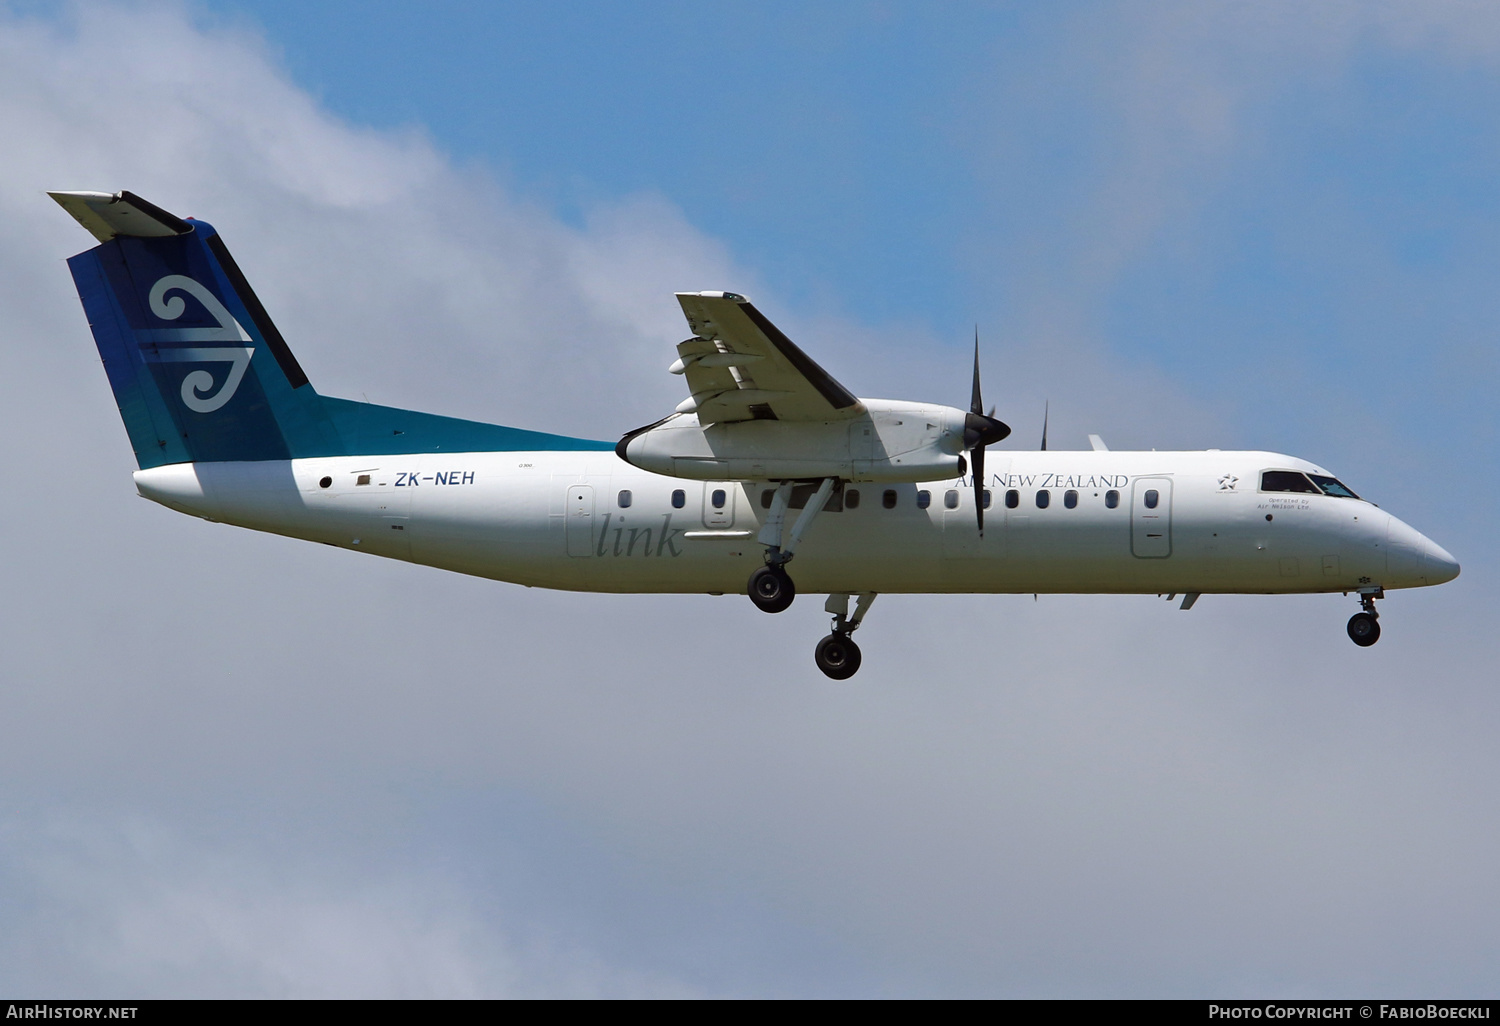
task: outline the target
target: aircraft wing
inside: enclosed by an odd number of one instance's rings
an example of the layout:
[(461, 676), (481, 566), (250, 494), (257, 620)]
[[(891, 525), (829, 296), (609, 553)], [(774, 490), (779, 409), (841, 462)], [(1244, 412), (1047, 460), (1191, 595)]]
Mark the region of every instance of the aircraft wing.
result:
[(677, 293), (677, 297), (695, 337), (678, 345), (679, 360), (671, 369), (685, 375), (692, 397), (678, 407), (678, 412), (696, 412), (702, 424), (760, 419), (824, 422), (850, 418), (864, 413), (864, 405), (780, 331), (744, 297), (724, 292)]

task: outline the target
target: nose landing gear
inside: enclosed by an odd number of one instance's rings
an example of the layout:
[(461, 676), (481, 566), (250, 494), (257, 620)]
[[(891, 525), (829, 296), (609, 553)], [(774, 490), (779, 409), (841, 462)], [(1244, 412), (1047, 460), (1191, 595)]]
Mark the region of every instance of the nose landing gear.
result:
[(852, 617), (848, 615), (849, 593), (831, 594), (824, 609), (833, 615), (832, 633), (821, 640), (815, 649), (815, 663), (824, 674), (834, 680), (847, 680), (859, 670), (862, 659), (861, 652), (850, 636), (858, 628), (876, 596), (874, 592), (859, 594)]
[(1347, 624), (1347, 632), (1351, 640), (1360, 647), (1368, 647), (1374, 645), (1379, 639), (1381, 633), (1378, 621), (1379, 615), (1375, 606), (1375, 600), (1383, 597), (1383, 589), (1361, 590), (1361, 603), (1362, 611), (1353, 615)]

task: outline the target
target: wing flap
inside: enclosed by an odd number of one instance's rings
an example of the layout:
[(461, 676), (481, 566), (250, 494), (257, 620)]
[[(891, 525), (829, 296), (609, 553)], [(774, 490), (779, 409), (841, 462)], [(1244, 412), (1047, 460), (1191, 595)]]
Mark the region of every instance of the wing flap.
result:
[(679, 357), (692, 397), (678, 408), (680, 412), (697, 412), (701, 424), (753, 419), (775, 419), (789, 421), (827, 421), (851, 418), (864, 412), (863, 404), (780, 331), (744, 297), (726, 292), (678, 293), (677, 297), (695, 337), (678, 346)]

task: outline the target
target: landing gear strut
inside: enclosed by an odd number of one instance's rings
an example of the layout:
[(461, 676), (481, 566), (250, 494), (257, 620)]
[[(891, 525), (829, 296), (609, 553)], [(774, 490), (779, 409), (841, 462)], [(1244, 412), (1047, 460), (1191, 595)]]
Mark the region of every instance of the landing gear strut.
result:
[[(836, 483), (836, 478), (825, 478), (808, 501), (789, 532), (783, 538), (785, 519), (795, 482), (789, 481), (780, 482), (773, 497), (769, 512), (757, 540), (766, 547), (765, 565), (755, 570), (748, 581), (747, 590), (752, 602), (761, 610), (772, 613), (780, 612), (789, 607), (795, 597), (796, 588), (784, 567), (792, 559), (803, 534), (827, 503)], [(856, 668), (858, 656), (855, 648)]]
[(1375, 606), (1375, 600), (1383, 597), (1383, 589), (1361, 590), (1361, 603), (1362, 611), (1353, 615), (1347, 624), (1347, 632), (1351, 640), (1360, 647), (1368, 647), (1374, 645), (1380, 637), (1379, 616)]
[(821, 640), (815, 649), (815, 660), (818, 667), (825, 675), (835, 680), (847, 680), (859, 670), (862, 659), (860, 650), (850, 636), (858, 627), (876, 597), (876, 592), (859, 594), (852, 617), (848, 615), (849, 593), (837, 593), (830, 596), (824, 609), (833, 614), (832, 633)]

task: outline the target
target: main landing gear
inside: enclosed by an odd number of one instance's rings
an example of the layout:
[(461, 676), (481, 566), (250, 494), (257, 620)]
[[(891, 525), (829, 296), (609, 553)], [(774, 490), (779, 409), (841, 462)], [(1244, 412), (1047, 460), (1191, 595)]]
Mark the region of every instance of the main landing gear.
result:
[(1375, 600), (1384, 597), (1382, 588), (1364, 590), (1360, 591), (1362, 611), (1353, 615), (1347, 624), (1347, 632), (1351, 640), (1360, 647), (1368, 647), (1374, 645), (1380, 638), (1379, 615), (1375, 606)]
[(877, 595), (873, 591), (858, 595), (853, 615), (849, 616), (848, 606), (850, 595), (846, 593), (831, 594), (824, 609), (833, 615), (832, 633), (821, 640), (815, 649), (815, 660), (818, 667), (825, 675), (835, 680), (847, 680), (857, 672), (861, 664), (861, 652), (850, 636), (858, 628)]
[(791, 605), (796, 593), (795, 586), (784, 567), (793, 557), (803, 534), (825, 506), (834, 489), (836, 478), (825, 478), (808, 501), (788, 533), (783, 530), (794, 484), (790, 481), (781, 482), (775, 491), (767, 518), (757, 538), (760, 543), (766, 546), (765, 565), (755, 570), (749, 579), (747, 590), (752, 602), (762, 611), (773, 613), (782, 612)]

